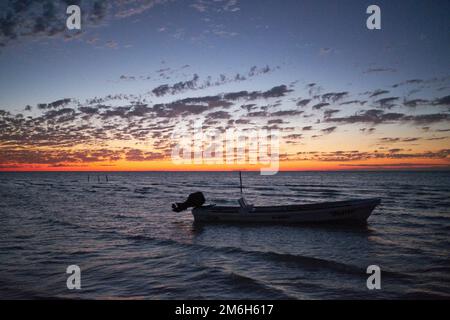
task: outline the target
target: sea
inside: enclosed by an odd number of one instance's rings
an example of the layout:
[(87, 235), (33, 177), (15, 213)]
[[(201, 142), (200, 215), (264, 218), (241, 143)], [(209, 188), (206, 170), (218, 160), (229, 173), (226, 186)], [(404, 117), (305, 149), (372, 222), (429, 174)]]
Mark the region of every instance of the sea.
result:
[[(262, 176), (257, 172), (243, 172), (244, 195), (248, 201), (256, 205), (280, 205), (378, 197), (382, 199), (381, 205), (374, 210), (366, 225), (351, 225), (195, 224), (190, 211), (176, 213), (171, 211), (171, 203), (184, 201), (191, 192), (202, 191), (207, 202), (222, 205), (236, 205), (239, 197), (239, 174), (234, 172), (52, 172), (0, 173), (0, 299), (450, 299), (450, 171), (341, 171), (336, 172), (281, 172), (272, 176)], [(69, 289), (67, 285), (70, 274), (68, 266), (79, 266), (80, 289)], [(367, 286), (368, 278), (372, 276), (369, 266), (378, 266), (379, 289)]]

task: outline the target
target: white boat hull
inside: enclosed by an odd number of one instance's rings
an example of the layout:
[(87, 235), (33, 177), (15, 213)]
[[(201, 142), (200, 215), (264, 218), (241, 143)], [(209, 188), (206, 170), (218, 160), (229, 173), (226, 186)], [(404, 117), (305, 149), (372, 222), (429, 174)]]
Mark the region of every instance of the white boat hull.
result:
[(204, 206), (191, 209), (195, 222), (225, 222), (248, 223), (306, 223), (329, 222), (355, 222), (362, 223), (366, 221), (376, 206), (380, 204), (381, 200), (377, 198), (371, 198), (372, 199), (353, 200), (300, 205), (274, 206), (255, 207), (252, 212), (245, 212), (239, 207), (215, 206)]

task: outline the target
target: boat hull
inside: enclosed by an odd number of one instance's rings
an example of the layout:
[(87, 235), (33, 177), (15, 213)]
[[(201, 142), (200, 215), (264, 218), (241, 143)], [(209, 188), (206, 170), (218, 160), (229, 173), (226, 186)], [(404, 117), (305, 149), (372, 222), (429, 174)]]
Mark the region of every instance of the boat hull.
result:
[(353, 200), (300, 205), (274, 206), (256, 207), (250, 212), (245, 212), (239, 207), (213, 206), (204, 206), (192, 209), (195, 222), (223, 222), (246, 223), (315, 223), (338, 222), (352, 222), (365, 223), (377, 205), (381, 204), (381, 200), (377, 198), (368, 199)]

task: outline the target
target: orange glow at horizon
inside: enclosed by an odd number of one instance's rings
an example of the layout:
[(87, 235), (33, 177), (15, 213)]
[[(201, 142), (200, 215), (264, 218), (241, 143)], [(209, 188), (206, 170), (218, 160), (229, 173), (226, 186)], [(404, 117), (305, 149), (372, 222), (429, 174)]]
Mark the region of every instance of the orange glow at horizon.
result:
[[(71, 163), (59, 166), (53, 166), (45, 164), (22, 164), (0, 167), (0, 172), (15, 171), (46, 171), (50, 172), (55, 171), (74, 171), (92, 172), (103, 171), (107, 172), (122, 171), (240, 171), (258, 171), (262, 168), (269, 168), (269, 165), (231, 164), (174, 164), (171, 160), (153, 161), (127, 161), (123, 160), (114, 162), (102, 162), (85, 164)], [(400, 159), (373, 159), (362, 161), (323, 161), (313, 160), (291, 161), (280, 161), (278, 171), (332, 171), (343, 170), (382, 169), (435, 168), (450, 168), (450, 164), (446, 161), (442, 159), (408, 159), (408, 161), (403, 161)], [(276, 165), (274, 169), (276, 172)]]

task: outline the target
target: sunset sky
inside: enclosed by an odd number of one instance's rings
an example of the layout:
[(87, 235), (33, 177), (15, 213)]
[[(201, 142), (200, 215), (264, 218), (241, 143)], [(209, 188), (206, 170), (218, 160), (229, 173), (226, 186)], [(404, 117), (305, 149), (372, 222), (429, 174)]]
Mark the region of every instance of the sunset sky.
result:
[[(147, 0), (75, 1), (1, 1), (0, 7), (0, 170), (231, 170), (256, 168), (248, 165), (177, 165), (172, 162), (173, 131), (202, 119), (204, 127), (222, 132), (229, 128), (242, 130), (256, 128), (277, 129), (280, 133), (280, 166), (282, 170), (316, 170), (418, 168), (450, 169), (450, 2), (446, 0), (425, 1), (275, 0)], [(82, 16), (81, 30), (66, 30), (67, 4), (80, 4)], [(376, 3), (381, 9), (381, 30), (368, 30), (366, 7)]]

